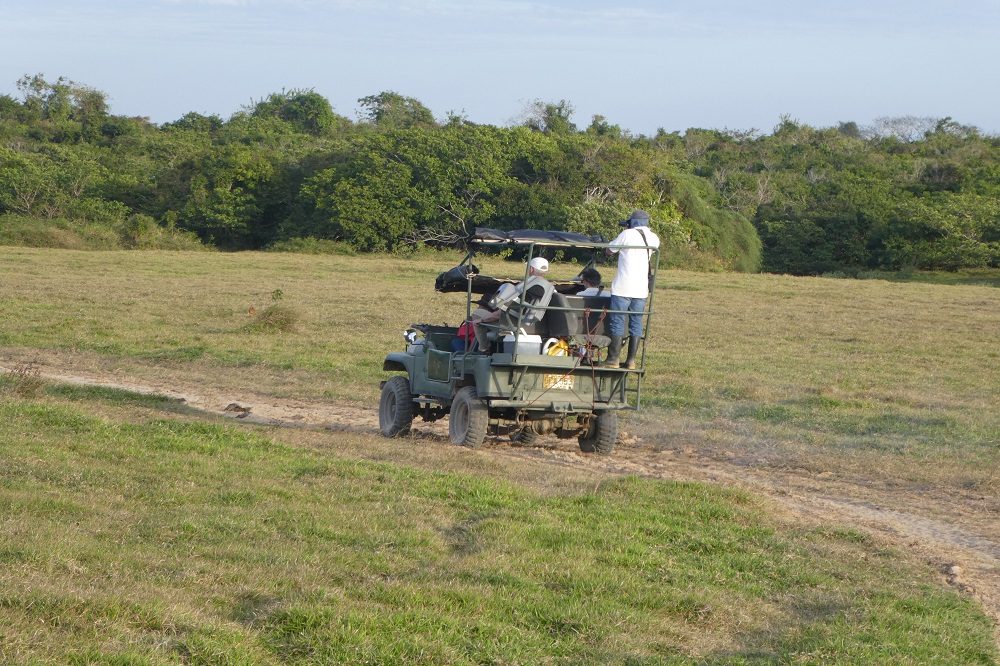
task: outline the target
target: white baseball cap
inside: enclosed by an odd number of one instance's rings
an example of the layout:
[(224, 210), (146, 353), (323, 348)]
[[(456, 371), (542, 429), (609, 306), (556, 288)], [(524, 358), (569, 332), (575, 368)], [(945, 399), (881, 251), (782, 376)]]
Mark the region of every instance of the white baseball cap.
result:
[(549, 271), (549, 262), (545, 259), (541, 257), (535, 257), (529, 262), (529, 266), (542, 273)]

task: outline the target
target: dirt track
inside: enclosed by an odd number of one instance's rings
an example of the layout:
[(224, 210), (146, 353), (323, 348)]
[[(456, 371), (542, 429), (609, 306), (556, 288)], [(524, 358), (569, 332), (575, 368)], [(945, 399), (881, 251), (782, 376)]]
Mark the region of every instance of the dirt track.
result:
[[(635, 418), (612, 457), (600, 457), (580, 453), (574, 441), (543, 437), (535, 447), (515, 447), (505, 441), (488, 440), (484, 448), (492, 455), (525, 459), (554, 468), (575, 468), (608, 475), (632, 474), (664, 479), (701, 481), (739, 487), (767, 496), (792, 517), (819, 522), (850, 525), (868, 531), (931, 562), (948, 584), (977, 599), (994, 619), (996, 640), (1000, 646), (1000, 515), (997, 498), (955, 491), (893, 487), (803, 470), (758, 466), (705, 453), (694, 447), (662, 446), (656, 436), (657, 423)], [(122, 377), (121, 373), (76, 362), (67, 354), (50, 354), (43, 358), (36, 353), (31, 360), (43, 378), (60, 382), (112, 387), (176, 398), (195, 410), (258, 424), (307, 427), (364, 434), (378, 432), (377, 409), (345, 403), (313, 402), (280, 398), (244, 389), (247, 383), (221, 376), (210, 383), (174, 372), (155, 379)], [(428, 424), (417, 421), (412, 436), (427, 441), (428, 446), (449, 446), (446, 420)], [(0, 356), (0, 373), (9, 371), (26, 359), (10, 353)]]

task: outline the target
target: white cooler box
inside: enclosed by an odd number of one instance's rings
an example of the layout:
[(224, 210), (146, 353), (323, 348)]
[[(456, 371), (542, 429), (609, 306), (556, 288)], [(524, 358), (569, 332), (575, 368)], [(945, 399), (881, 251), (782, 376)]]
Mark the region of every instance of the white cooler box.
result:
[[(517, 337), (517, 354), (541, 354), (542, 342), (541, 336), (523, 334)], [(504, 353), (513, 354), (515, 337), (513, 334), (506, 334), (502, 340)]]

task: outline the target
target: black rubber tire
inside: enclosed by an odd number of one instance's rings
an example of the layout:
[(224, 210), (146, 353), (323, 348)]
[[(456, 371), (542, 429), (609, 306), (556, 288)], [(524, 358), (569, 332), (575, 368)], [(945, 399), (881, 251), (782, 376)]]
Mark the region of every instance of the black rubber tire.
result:
[(517, 446), (530, 446), (534, 445), (540, 435), (529, 425), (510, 433), (510, 441)]
[(478, 398), (475, 387), (469, 386), (462, 388), (456, 393), (452, 403), (449, 419), (449, 435), (452, 443), (478, 449), (485, 439), (489, 422), (488, 409), (484, 402)]
[(414, 405), (407, 378), (400, 376), (394, 376), (384, 384), (381, 394), (379, 408), (379, 417), (380, 431), (382, 435), (390, 438), (407, 434), (410, 429), (414, 415)]
[(578, 437), (579, 444), (581, 451), (589, 453), (596, 453), (600, 455), (609, 455), (614, 450), (618, 435), (618, 414), (614, 411), (596, 412), (590, 423), (590, 427), (587, 432)]

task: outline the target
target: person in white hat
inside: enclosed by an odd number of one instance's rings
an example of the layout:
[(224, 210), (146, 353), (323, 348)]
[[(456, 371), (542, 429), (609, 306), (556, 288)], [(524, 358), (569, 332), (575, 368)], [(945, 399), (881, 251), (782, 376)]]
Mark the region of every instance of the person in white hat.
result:
[(482, 324), (497, 322), (504, 330), (512, 330), (517, 326), (519, 314), (522, 327), (541, 320), (554, 292), (554, 286), (543, 275), (549, 271), (549, 262), (541, 257), (535, 257), (528, 263), (528, 277), (525, 281), (512, 285), (504, 285), (490, 301), (490, 305), (495, 310), (477, 309), (473, 314), (471, 320), (475, 327), (477, 341), (479, 349), (482, 353), (489, 353), (488, 328)]

